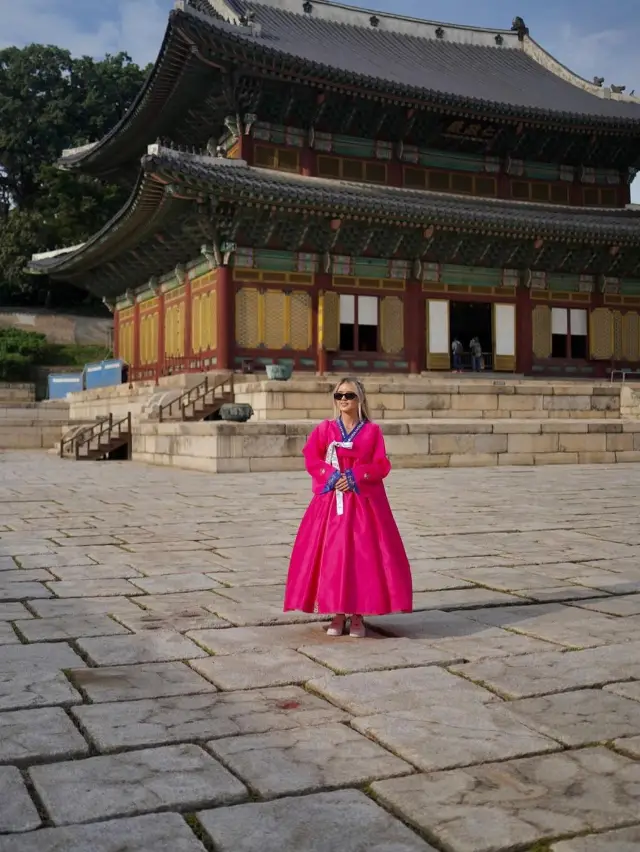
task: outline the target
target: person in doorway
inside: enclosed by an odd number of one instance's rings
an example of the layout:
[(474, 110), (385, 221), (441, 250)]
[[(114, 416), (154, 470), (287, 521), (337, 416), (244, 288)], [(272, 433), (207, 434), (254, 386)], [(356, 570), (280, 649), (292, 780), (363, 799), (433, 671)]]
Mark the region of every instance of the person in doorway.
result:
[(465, 349), (459, 339), (455, 337), (452, 343), (451, 347), (453, 363), (453, 371), (457, 373), (462, 373), (462, 356)]
[(472, 368), (475, 373), (482, 369), (482, 364), (483, 360), (482, 353), (482, 346), (477, 336), (474, 336), (470, 342), (470, 348), (472, 359)]
[(411, 572), (404, 546), (390, 507), (383, 482), (391, 468), (380, 427), (371, 421), (363, 384), (355, 378), (345, 378), (336, 385), (333, 396), (334, 418), (323, 422), (313, 430), (304, 448), (305, 466), (312, 479), (313, 498), (302, 520), (292, 551), (284, 600), (284, 609), (335, 615), (326, 634), (336, 637), (344, 634), (349, 619), (349, 636), (362, 639), (366, 634), (363, 616), (412, 611), (412, 583)]

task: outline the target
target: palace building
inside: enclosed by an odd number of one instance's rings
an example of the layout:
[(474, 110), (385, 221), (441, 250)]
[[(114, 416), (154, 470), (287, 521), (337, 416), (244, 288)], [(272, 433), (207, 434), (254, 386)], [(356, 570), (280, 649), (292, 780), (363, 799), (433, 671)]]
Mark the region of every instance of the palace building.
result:
[(28, 270), (82, 287), (103, 298), (115, 314), (115, 355), (129, 362), (132, 379), (156, 378), (169, 372), (254, 369), (280, 363), (299, 370), (416, 373), (450, 369), (451, 340), (481, 339), (487, 369), (531, 375), (604, 376), (610, 368), (640, 364), (640, 211), (630, 205), (630, 185), (640, 164), (640, 99), (598, 77), (590, 83), (570, 71), (534, 41), (521, 17), (508, 29), (480, 29), (371, 12), (323, 0), (177, 0), (156, 63), (131, 108), (103, 139), (63, 153), (60, 168), (130, 185), (132, 194), (123, 209), (85, 244), (33, 257)]

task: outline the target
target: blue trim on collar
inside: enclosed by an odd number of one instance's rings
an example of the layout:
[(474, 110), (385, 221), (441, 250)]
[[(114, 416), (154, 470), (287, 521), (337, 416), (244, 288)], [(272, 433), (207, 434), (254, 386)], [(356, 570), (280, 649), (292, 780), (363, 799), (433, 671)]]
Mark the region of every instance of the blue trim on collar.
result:
[(352, 442), (362, 429), (363, 429), (367, 422), (366, 420), (361, 420), (353, 429), (351, 433), (347, 433), (346, 428), (341, 417), (338, 417), (336, 421), (341, 434), (342, 442)]

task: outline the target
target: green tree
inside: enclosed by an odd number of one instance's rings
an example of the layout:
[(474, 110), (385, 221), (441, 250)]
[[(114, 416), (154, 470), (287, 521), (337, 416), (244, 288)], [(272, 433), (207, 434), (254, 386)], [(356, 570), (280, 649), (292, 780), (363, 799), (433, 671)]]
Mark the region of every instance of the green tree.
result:
[[(146, 72), (123, 53), (97, 61), (89, 57), (73, 58), (68, 51), (53, 46), (31, 45), (22, 49), (14, 47), (0, 51), (0, 301), (22, 304), (44, 304), (50, 290), (45, 279), (24, 274), (24, 265), (33, 252), (50, 250), (83, 241), (105, 223), (126, 200), (129, 189), (57, 169), (55, 163), (64, 148), (82, 145), (100, 138), (118, 122), (142, 86)], [(82, 299), (80, 292), (55, 285), (51, 290), (56, 302)]]

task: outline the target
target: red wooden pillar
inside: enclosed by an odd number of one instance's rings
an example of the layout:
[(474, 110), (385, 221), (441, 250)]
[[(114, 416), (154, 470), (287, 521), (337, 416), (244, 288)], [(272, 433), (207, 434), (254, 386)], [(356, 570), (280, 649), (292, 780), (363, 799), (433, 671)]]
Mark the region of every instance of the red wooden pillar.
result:
[(496, 174), (497, 182), (497, 197), (506, 199), (511, 198), (511, 193), (510, 176), (506, 172), (501, 170), (497, 176)]
[(217, 343), (216, 365), (219, 370), (232, 370), (234, 366), (235, 322), (235, 295), (233, 284), (231, 266), (220, 266), (217, 271), (217, 303), (216, 307)]
[(185, 358), (187, 361), (187, 365), (192, 356), (192, 317), (193, 313), (192, 296), (192, 285), (188, 273), (185, 273), (184, 285), (185, 287), (185, 329), (184, 348)]
[(532, 374), (533, 360), (533, 339), (532, 316), (533, 305), (530, 296), (530, 291), (525, 287), (519, 286), (516, 290), (516, 369), (518, 373), (528, 375)]
[(332, 289), (332, 275), (328, 273), (317, 273), (315, 276), (316, 291), (314, 295), (313, 305), (314, 333), (313, 337), (316, 347), (316, 370), (319, 375), (326, 375), (329, 371), (329, 363), (328, 354), (320, 338), (319, 331), (319, 304), (320, 294), (325, 291)]
[(165, 353), (165, 294), (162, 292), (158, 292), (158, 327), (156, 375), (157, 378), (164, 373)]
[(398, 160), (390, 160), (387, 164), (387, 185), (398, 187), (402, 187), (404, 179), (403, 174), (403, 166)]
[(424, 313), (421, 309), (421, 282), (409, 278), (406, 283), (406, 289), (404, 303), (404, 342), (405, 354), (411, 374), (418, 374), (422, 372), (422, 366), (425, 362), (425, 351), (426, 347)]
[(254, 141), (252, 136), (243, 133), (239, 140), (239, 159), (246, 161), (248, 165), (253, 165), (254, 157)]
[(133, 321), (134, 325), (133, 344), (133, 361), (132, 368), (139, 368), (140, 366), (140, 304), (136, 301), (134, 305), (134, 312)]
[(308, 147), (303, 147), (300, 152), (300, 164), (301, 174), (308, 177), (316, 175), (316, 160), (315, 151)]

